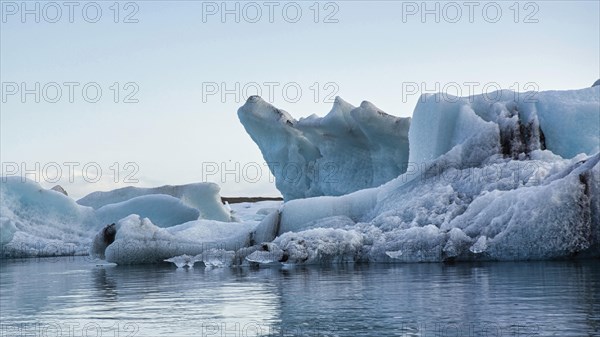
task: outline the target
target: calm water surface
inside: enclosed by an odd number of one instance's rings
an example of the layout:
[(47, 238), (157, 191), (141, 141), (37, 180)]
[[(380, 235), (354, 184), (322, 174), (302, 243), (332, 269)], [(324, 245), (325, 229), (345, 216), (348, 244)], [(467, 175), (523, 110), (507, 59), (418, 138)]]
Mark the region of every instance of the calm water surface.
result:
[(0, 288), (1, 336), (294, 336), (579, 336), (600, 336), (600, 261), (456, 264), (356, 265), (337, 267), (322, 267), (216, 269), (206, 270), (200, 265), (190, 270), (177, 269), (171, 265), (151, 266), (103, 266), (84, 258), (63, 258), (4, 260), (0, 262)]

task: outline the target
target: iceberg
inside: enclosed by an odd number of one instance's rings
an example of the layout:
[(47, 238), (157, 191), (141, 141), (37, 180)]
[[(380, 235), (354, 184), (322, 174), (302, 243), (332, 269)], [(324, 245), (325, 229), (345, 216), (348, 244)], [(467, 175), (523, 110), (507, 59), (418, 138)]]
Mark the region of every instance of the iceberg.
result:
[(214, 267), (234, 264), (235, 255), (229, 252), (244, 253), (246, 248), (254, 246), (258, 243), (272, 241), (277, 233), (278, 217), (278, 212), (274, 212), (264, 217), (262, 221), (228, 222), (201, 219), (166, 228), (161, 228), (155, 225), (147, 218), (143, 218), (134, 214), (106, 227), (98, 232), (94, 238), (90, 254), (95, 257), (119, 264), (136, 264), (155, 263), (172, 259), (168, 262), (181, 263), (181, 256), (194, 256), (193, 261), (202, 261), (205, 265)]
[(170, 258), (163, 261), (175, 264), (179, 268), (193, 268), (196, 262), (202, 262), (207, 269), (228, 267), (234, 263), (235, 252), (221, 249), (216, 249), (212, 248), (205, 251), (201, 254), (195, 256), (183, 255)]
[[(253, 204), (245, 203), (232, 205), (232, 214), (237, 221), (223, 221), (207, 219), (198, 219), (170, 226), (158, 226), (151, 219), (132, 214), (125, 217), (115, 223), (107, 225), (96, 232), (91, 245), (90, 253), (93, 257), (119, 264), (135, 264), (158, 263), (164, 261), (171, 262), (179, 266), (191, 266), (200, 260), (208, 268), (229, 266), (243, 263), (245, 257), (255, 251), (259, 243), (273, 241), (279, 231), (280, 215), (277, 206), (280, 202), (264, 201)], [(98, 212), (107, 206), (100, 207)], [(159, 215), (158, 220), (165, 217)]]
[[(103, 251), (109, 243), (100, 244), (92, 239), (98, 231), (106, 231), (112, 224), (133, 214), (146, 218), (155, 226), (162, 228), (170, 227), (201, 219), (212, 221), (227, 222), (234, 221), (233, 216), (220, 201), (218, 184), (204, 183), (153, 188), (127, 188), (106, 192), (95, 192), (76, 202), (60, 189), (45, 189), (36, 182), (18, 177), (3, 177), (0, 187), (0, 248), (2, 257), (17, 257), (71, 255), (88, 255), (89, 249)], [(109, 230), (117, 231), (116, 227)]]
[(80, 206), (71, 198), (59, 191), (43, 189), (38, 183), (29, 180), (23, 181), (18, 177), (3, 177), (0, 186), (0, 233), (1, 237), (0, 242), (3, 257), (53, 256), (60, 255), (82, 255), (87, 253), (86, 247), (89, 243), (89, 232), (96, 229), (99, 224), (92, 208)]
[(269, 168), (276, 180), (276, 185), (285, 200), (327, 195), (337, 196), (367, 188), (379, 186), (405, 172), (408, 159), (408, 132), (411, 118), (398, 118), (385, 113), (369, 102), (362, 102), (359, 107), (355, 107), (337, 97), (330, 112), (323, 119), (314, 115), (297, 121), (286, 112), (276, 108), (257, 96), (251, 96), (238, 111), (239, 119), (250, 136), (258, 145)]
[[(377, 204), (370, 203), (374, 207), (357, 218), (352, 209), (336, 207), (338, 199), (350, 200), (357, 205), (366, 195), (358, 192), (340, 197), (321, 197), (288, 202), (283, 207), (280, 228), (295, 228), (279, 235), (273, 242), (272, 251), (281, 251), (280, 255), (295, 263), (366, 262), (428, 262), (452, 260), (528, 260), (600, 256), (600, 193), (600, 154), (570, 160), (559, 159), (555, 162), (533, 161), (538, 168), (537, 173), (517, 172), (514, 168), (518, 161), (499, 159), (499, 163), (479, 168), (456, 169), (450, 166), (441, 173), (452, 173), (444, 180), (439, 175), (418, 177), (403, 183), (400, 178), (377, 190)], [(304, 224), (286, 213), (296, 214), (310, 208), (312, 214), (323, 215), (323, 219), (316, 219), (316, 215)], [(331, 226), (331, 218), (348, 218), (342, 226)], [(484, 175), (483, 171), (489, 169), (492, 175)], [(366, 204), (372, 199), (369, 195)]]
[[(509, 91), (497, 92), (495, 101), (487, 101), (481, 96), (458, 98), (452, 102), (439, 100), (433, 94), (423, 98), (415, 109), (409, 134), (411, 159), (406, 173), (377, 188), (367, 189), (341, 196), (317, 197), (286, 202), (281, 209), (281, 234), (274, 240), (272, 249), (299, 263), (319, 263), (352, 257), (352, 261), (419, 262), (454, 260), (515, 260), (600, 257), (600, 154), (597, 149), (600, 144), (600, 87), (560, 92), (538, 92), (538, 101), (531, 103), (508, 99), (519, 96)], [(354, 222), (333, 231), (327, 227), (332, 218), (341, 218)], [(324, 226), (318, 236), (314, 232), (320, 223)], [(339, 241), (340, 232), (352, 239)], [(363, 242), (357, 248), (348, 242)]]
[[(311, 117), (298, 121), (254, 96), (238, 111), (240, 119), (267, 159), (281, 164), (333, 162), (343, 168), (338, 186), (306, 177), (294, 183), (278, 177), (277, 184), (287, 201), (234, 204), (226, 207), (220, 202), (219, 187), (213, 184), (195, 184), (147, 189), (132, 188), (93, 193), (76, 202), (59, 191), (45, 190), (36, 183), (13, 178), (3, 179), (1, 193), (0, 241), (3, 257), (19, 252), (27, 256), (58, 255), (65, 253), (54, 248), (41, 252), (35, 245), (40, 242), (53, 248), (68, 242), (76, 253), (86, 253), (119, 264), (160, 263), (167, 261), (183, 266), (201, 262), (208, 268), (248, 265), (332, 264), (366, 262), (398, 263), (419, 262), (600, 258), (600, 86), (585, 89), (522, 94), (506, 91), (471, 97), (424, 96), (416, 106), (411, 122), (382, 114), (368, 102), (356, 109), (339, 99), (325, 118)], [(352, 161), (354, 150), (364, 162), (362, 166)], [(386, 163), (385, 168), (373, 163)]]

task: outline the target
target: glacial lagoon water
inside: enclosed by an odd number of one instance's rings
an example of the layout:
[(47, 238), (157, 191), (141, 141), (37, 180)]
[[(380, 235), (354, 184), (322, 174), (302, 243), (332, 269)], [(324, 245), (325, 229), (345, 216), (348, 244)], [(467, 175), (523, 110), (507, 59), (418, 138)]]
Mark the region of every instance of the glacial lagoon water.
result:
[(85, 257), (0, 260), (0, 290), (1, 336), (310, 336), (600, 336), (600, 261), (578, 261), (377, 265), (362, 265), (217, 269), (205, 269), (200, 262), (194, 269), (176, 269), (173, 265), (129, 266), (104, 265)]

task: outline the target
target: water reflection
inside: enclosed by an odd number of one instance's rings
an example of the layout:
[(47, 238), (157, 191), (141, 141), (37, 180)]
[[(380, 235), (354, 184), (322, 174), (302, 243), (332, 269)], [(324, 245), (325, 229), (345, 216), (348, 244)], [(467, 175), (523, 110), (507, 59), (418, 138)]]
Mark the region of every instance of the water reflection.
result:
[(291, 336), (373, 336), (391, 335), (408, 336), (600, 336), (600, 269), (597, 261), (463, 264), (350, 265), (334, 267), (309, 267), (218, 269), (206, 270), (202, 267), (189, 270), (176, 269), (170, 265), (140, 266), (120, 266), (100, 265), (82, 258), (69, 259), (3, 261), (0, 268), (0, 308), (2, 336), (18, 335), (18, 329), (30, 330), (32, 336), (41, 336), (45, 327), (49, 336), (68, 336), (97, 335), (97, 330), (104, 336), (167, 336), (249, 336), (262, 335)]
[(96, 295), (98, 298), (103, 299), (108, 302), (116, 302), (118, 299), (117, 289), (117, 285), (115, 281), (112, 277), (107, 277), (107, 272), (105, 268), (96, 268), (92, 270), (93, 279), (95, 287)]

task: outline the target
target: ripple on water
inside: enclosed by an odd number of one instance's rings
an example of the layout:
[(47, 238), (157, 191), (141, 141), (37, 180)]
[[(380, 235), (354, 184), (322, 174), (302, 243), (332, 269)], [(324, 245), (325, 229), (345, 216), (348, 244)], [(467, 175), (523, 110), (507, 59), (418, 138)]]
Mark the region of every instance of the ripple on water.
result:
[(468, 336), (485, 334), (511, 336), (518, 330), (521, 335), (534, 334), (541, 336), (600, 336), (600, 269), (595, 261), (582, 261), (460, 264), (358, 265), (335, 267), (299, 267), (256, 269), (221, 269), (205, 270), (201, 267), (188, 270), (176, 269), (170, 266), (100, 266), (83, 258), (46, 260), (4, 261), (0, 266), (0, 307), (3, 328), (36, 324), (47, 325), (57, 323), (81, 327), (102, 327), (103, 335), (112, 336), (117, 328), (121, 331), (136, 332), (135, 336), (156, 336), (160, 335), (197, 336), (201, 332), (238, 331), (238, 335), (270, 334), (301, 336), (317, 335), (360, 336), (403, 335), (410, 336), (463, 335)]

